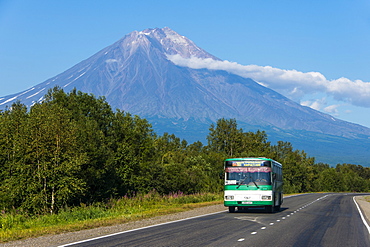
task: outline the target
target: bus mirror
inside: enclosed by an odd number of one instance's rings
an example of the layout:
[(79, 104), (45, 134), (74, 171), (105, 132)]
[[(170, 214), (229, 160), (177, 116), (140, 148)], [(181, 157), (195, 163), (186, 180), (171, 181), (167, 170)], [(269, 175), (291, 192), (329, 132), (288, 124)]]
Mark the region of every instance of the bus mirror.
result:
[(274, 174), (272, 176), (275, 181), (276, 178), (276, 173), (272, 173)]

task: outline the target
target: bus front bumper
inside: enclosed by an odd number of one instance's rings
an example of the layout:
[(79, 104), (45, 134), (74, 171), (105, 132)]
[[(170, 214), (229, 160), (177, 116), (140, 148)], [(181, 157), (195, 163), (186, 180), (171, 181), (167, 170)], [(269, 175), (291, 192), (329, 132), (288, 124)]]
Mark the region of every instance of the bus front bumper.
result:
[(254, 207), (265, 206), (269, 206), (273, 205), (273, 202), (271, 201), (224, 201), (224, 206), (228, 207), (232, 206), (239, 207)]

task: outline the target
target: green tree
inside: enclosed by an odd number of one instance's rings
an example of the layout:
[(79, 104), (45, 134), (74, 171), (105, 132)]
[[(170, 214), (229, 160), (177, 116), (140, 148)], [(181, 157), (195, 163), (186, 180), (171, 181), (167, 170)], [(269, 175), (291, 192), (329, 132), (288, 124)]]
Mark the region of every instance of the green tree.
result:
[(24, 178), (22, 182), (23, 187), (21, 186), (13, 186), (11, 185), (16, 184), (19, 176), (19, 171), (22, 165), (27, 152), (27, 139), (25, 135), (28, 131), (26, 126), (28, 119), (27, 110), (26, 106), (18, 102), (12, 105), (10, 109), (0, 113), (0, 188), (0, 206), (4, 208), (16, 208), (20, 206), (27, 178)]
[(8, 123), (0, 128), (12, 135), (1, 140), (10, 139), (1, 145), (3, 151), (5, 146), (6, 160), (4, 170), (2, 174), (3, 178), (3, 182), (1, 186), (1, 192), (7, 195), (7, 201), (6, 206), (16, 208), (20, 208), (35, 213), (49, 212), (53, 213), (59, 208), (64, 206), (83, 193), (84, 189), (84, 184), (78, 176), (80, 168), (85, 159), (84, 154), (80, 150), (75, 137), (76, 128), (75, 124), (70, 118), (69, 111), (57, 106), (44, 103), (34, 105), (28, 114), (24, 105), (14, 105), (11, 110), (4, 113), (7, 117), (1, 119)]
[(76, 133), (77, 129), (76, 123), (71, 119), (70, 112), (61, 106), (45, 103), (33, 105), (30, 112), (29, 139), (30, 139), (29, 154), (25, 163), (28, 172), (26, 173), (29, 177), (27, 189), (27, 195), (24, 199), (23, 206), (28, 209), (36, 211), (40, 208), (44, 211), (53, 213), (60, 208), (67, 205), (72, 201), (83, 194), (85, 190), (85, 183), (80, 177), (81, 167), (86, 163), (86, 156), (78, 144)]
[(316, 181), (320, 184), (321, 188), (321, 191), (330, 192), (338, 192), (343, 191), (343, 180), (340, 173), (337, 173), (335, 169), (333, 168), (328, 168), (330, 169), (326, 169), (321, 173), (320, 174), (319, 179)]
[(116, 175), (117, 191), (118, 195), (140, 191), (150, 191), (153, 187), (154, 176), (158, 173), (158, 163), (155, 162), (157, 152), (155, 149), (155, 135), (150, 125), (146, 120), (136, 116), (132, 116), (131, 114), (122, 112), (118, 110), (112, 123), (112, 132), (110, 133), (112, 137), (112, 148), (114, 152), (109, 161), (109, 165), (114, 170)]
[(235, 119), (230, 119), (228, 120), (223, 118), (218, 120), (216, 126), (212, 123), (209, 129), (210, 133), (207, 137), (208, 143), (208, 148), (212, 151), (218, 152), (222, 152), (226, 154), (230, 157), (234, 156), (240, 150), (242, 139), (243, 134), (243, 130), (237, 128), (237, 123)]
[(366, 173), (364, 168), (360, 166), (349, 164), (339, 164), (335, 167), (336, 172), (340, 174), (343, 180), (342, 182), (343, 184), (343, 190), (346, 191), (357, 192), (361, 192), (368, 191), (368, 181), (366, 181)]
[(314, 158), (309, 158), (304, 151), (297, 150), (293, 150), (292, 143), (279, 141), (277, 145), (271, 147), (273, 154), (274, 159), (278, 161), (283, 164), (284, 184), (284, 192), (287, 193), (308, 192), (312, 188), (310, 178), (314, 177), (313, 176), (313, 172)]
[(241, 156), (248, 157), (260, 157), (264, 156), (269, 157), (271, 154), (271, 146), (270, 142), (267, 141), (267, 135), (265, 131), (259, 131), (255, 132), (244, 132), (242, 138), (241, 145), (238, 151), (241, 153)]
[(106, 102), (104, 97), (97, 98), (91, 94), (84, 93), (75, 89), (67, 94), (59, 87), (55, 87), (46, 94), (44, 103), (52, 105), (56, 105), (68, 111), (72, 120), (76, 123), (77, 130), (75, 134), (77, 141), (82, 153), (86, 155), (86, 161), (82, 166), (80, 173), (80, 177), (86, 185), (87, 190), (82, 200), (86, 202), (91, 202), (108, 198), (116, 191), (111, 178), (114, 177), (114, 171), (107, 163), (113, 153), (111, 145), (114, 140), (111, 140), (110, 136), (114, 114), (109, 104)]

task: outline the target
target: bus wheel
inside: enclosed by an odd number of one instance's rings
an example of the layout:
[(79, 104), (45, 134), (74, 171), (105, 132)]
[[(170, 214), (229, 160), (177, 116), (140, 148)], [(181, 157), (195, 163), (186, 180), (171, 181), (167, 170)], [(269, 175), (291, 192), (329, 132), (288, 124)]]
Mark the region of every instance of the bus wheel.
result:
[(265, 211), (269, 213), (274, 213), (275, 209), (275, 206), (271, 205), (273, 206), (267, 206), (265, 207)]
[(229, 206), (229, 211), (230, 213), (234, 213), (235, 211), (235, 206)]

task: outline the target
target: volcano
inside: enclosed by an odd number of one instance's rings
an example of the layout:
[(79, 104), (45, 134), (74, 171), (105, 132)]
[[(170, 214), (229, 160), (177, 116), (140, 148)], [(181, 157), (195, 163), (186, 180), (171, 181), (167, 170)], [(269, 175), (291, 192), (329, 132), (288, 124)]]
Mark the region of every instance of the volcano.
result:
[[(159, 133), (168, 132), (190, 141), (205, 140), (209, 125), (221, 118), (235, 118), (244, 131), (261, 129), (267, 132), (269, 139), (289, 141), (297, 148), (303, 149), (311, 155), (320, 157), (324, 161), (330, 161), (325, 159), (337, 155), (335, 162), (347, 162), (354, 155), (358, 157), (368, 150), (370, 133), (369, 128), (341, 120), (297, 103), (270, 89), (263, 86), (251, 79), (241, 77), (221, 70), (195, 69), (178, 66), (171, 61), (170, 57), (176, 55), (186, 58), (196, 57), (203, 59), (221, 60), (197, 46), (192, 41), (166, 27), (131, 32), (116, 42), (62, 73), (18, 94), (0, 97), (0, 107), (4, 109), (15, 101), (19, 101), (29, 107), (37, 102), (41, 102), (48, 89), (58, 86), (68, 92), (75, 88), (83, 92), (105, 97), (113, 109), (120, 109), (147, 119), (151, 122), (155, 131)], [(338, 155), (341, 150), (350, 150), (356, 146), (355, 153)]]

